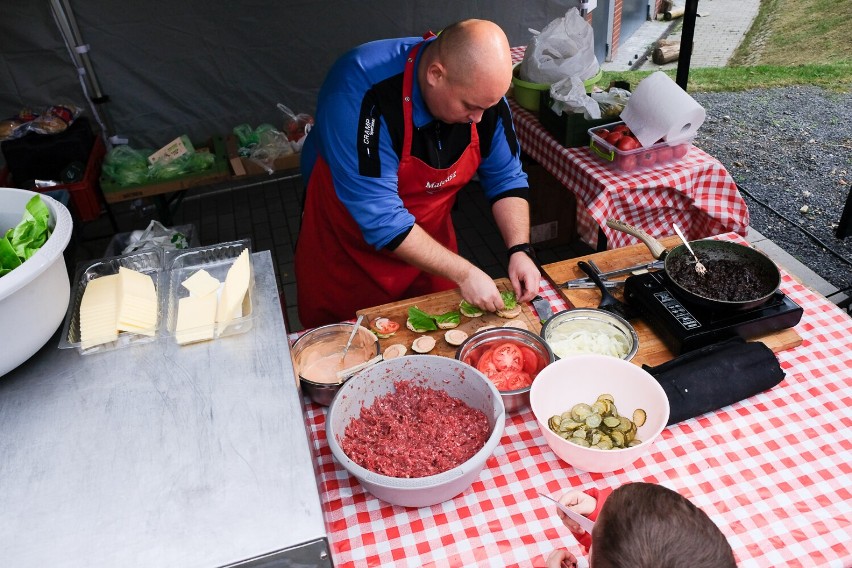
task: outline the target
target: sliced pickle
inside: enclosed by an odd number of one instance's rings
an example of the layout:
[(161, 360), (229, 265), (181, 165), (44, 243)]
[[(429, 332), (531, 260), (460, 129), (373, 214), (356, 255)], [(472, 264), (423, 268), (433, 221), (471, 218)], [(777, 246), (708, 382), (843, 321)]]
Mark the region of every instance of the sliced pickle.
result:
[(603, 423), (607, 428), (612, 429), (616, 429), (622, 423), (619, 417), (608, 416), (603, 419)]
[(583, 403), (579, 403), (572, 407), (571, 412), (572, 417), (576, 420), (581, 422), (585, 420), (585, 418), (593, 412), (591, 406), (587, 404)]
[(646, 411), (640, 408), (633, 411), (632, 420), (618, 414), (614, 398), (611, 394), (605, 393), (598, 396), (593, 404), (577, 403), (569, 410), (553, 416), (548, 420), (548, 426), (561, 437), (571, 442), (582, 446), (608, 450), (632, 447), (643, 443), (636, 438), (638, 428), (644, 425), (647, 419)]
[(602, 421), (601, 415), (597, 413), (593, 413), (586, 417), (585, 421), (585, 425), (591, 428), (598, 428)]
[(551, 430), (558, 432), (559, 428), (560, 428), (561, 420), (560, 416), (556, 415), (549, 418), (548, 425)]

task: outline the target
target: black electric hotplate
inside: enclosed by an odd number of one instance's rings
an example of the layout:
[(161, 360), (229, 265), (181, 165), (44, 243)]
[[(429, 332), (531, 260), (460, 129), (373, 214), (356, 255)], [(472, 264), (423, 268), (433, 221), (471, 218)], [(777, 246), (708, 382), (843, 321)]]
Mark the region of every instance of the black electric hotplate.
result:
[(781, 292), (777, 292), (763, 304), (757, 307), (740, 311), (710, 309), (696, 304), (678, 296), (676, 289), (663, 270), (629, 277), (626, 281), (624, 294), (627, 302), (638, 309), (644, 319), (675, 355), (737, 336), (748, 338), (792, 327), (800, 321), (803, 309)]

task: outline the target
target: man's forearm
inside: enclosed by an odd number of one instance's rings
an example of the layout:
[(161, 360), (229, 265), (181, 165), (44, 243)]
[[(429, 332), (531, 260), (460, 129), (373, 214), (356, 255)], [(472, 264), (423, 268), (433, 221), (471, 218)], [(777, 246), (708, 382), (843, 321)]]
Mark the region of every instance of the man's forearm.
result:
[(398, 247), (394, 250), (395, 254), (408, 263), (424, 271), (444, 277), (458, 283), (464, 280), (471, 269), (476, 269), (470, 262), (446, 248), (425, 232), (419, 225), (415, 224), (410, 232)]
[(529, 214), (529, 205), (525, 199), (518, 197), (506, 197), (495, 202), (492, 208), (493, 216), (508, 249), (515, 245), (529, 242), (530, 237)]

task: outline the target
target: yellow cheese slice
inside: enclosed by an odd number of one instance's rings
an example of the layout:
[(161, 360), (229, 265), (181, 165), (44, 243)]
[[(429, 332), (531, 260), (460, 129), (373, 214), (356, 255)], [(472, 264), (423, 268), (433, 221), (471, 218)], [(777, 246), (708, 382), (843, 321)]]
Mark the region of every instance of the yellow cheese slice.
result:
[(193, 274), (181, 283), (183, 287), (187, 289), (192, 296), (203, 296), (217, 291), (221, 283), (218, 279), (210, 275), (207, 271), (200, 269)]
[(88, 281), (80, 305), (80, 319), (81, 347), (85, 349), (113, 341), (117, 339), (118, 333), (116, 325), (118, 314), (118, 275), (108, 275)]
[(157, 319), (157, 297), (153, 279), (148, 275), (123, 267), (119, 267), (119, 304), (118, 317), (116, 325), (119, 331), (130, 331), (136, 333), (142, 333), (146, 335), (153, 335), (156, 327)]
[(214, 337), (217, 298), (215, 294), (208, 294), (203, 296), (190, 296), (179, 299), (175, 335), (177, 342), (182, 345), (193, 342), (211, 339)]
[(235, 318), (243, 316), (241, 309), (243, 301), (248, 290), (251, 272), (248, 248), (244, 249), (229, 269), (219, 301), (216, 316), (216, 321), (218, 325), (218, 332), (220, 335)]

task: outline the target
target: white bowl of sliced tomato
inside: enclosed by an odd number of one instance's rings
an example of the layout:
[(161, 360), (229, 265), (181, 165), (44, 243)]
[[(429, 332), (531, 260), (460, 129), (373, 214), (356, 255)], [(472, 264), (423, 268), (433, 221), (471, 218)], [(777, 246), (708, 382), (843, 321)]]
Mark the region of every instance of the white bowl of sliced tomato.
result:
[(551, 349), (541, 337), (527, 330), (509, 327), (498, 327), (481, 331), (468, 338), (459, 348), (456, 353), (457, 359), (474, 367), (488, 377), (500, 393), (507, 413), (512, 412), (529, 406), (529, 393), (533, 382), (542, 369), (554, 361), (555, 357)]

